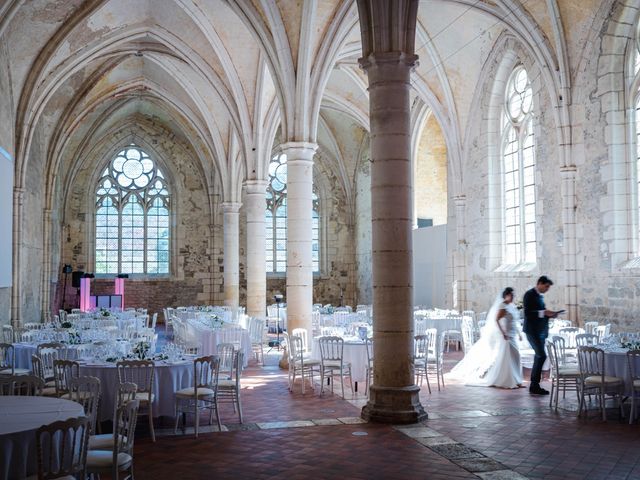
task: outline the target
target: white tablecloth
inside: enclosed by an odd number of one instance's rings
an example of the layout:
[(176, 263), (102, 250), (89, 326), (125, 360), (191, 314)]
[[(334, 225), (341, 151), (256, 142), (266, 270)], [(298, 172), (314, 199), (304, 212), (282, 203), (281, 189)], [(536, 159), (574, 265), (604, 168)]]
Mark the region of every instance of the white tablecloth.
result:
[[(628, 359), (627, 361), (626, 351), (622, 351), (618, 352), (605, 352), (605, 375), (618, 377), (624, 380), (625, 386), (625, 394), (629, 396), (632, 392), (632, 386), (630, 382), (629, 376)], [(634, 368), (636, 372), (640, 371), (640, 361), (636, 361)]]
[[(27, 343), (14, 343), (15, 361), (15, 367), (17, 368), (32, 369), (32, 362), (31, 357), (37, 353), (37, 344)], [(67, 345), (67, 357), (69, 360), (73, 360), (77, 359), (77, 351), (74, 345)]]
[[(365, 382), (366, 380), (367, 359), (366, 344), (361, 342), (349, 341), (345, 341), (343, 352), (343, 362), (351, 362), (352, 374), (352, 380), (355, 382)], [(313, 339), (313, 347), (311, 356), (313, 359), (320, 360), (321, 355), (317, 337)]]
[[(460, 318), (437, 318), (421, 317), (417, 323), (423, 324), (425, 329), (433, 328), (437, 329), (439, 333), (448, 330), (461, 330), (461, 322)], [(416, 334), (424, 334), (424, 332), (416, 332)]]
[[(32, 361), (31, 357), (37, 353), (37, 344), (19, 343), (21, 344), (14, 344), (15, 360), (15, 368), (23, 368), (31, 370), (32, 366)], [(66, 345), (67, 349), (66, 354), (68, 360), (78, 360), (78, 352), (77, 347), (80, 346), (86, 347), (88, 345)], [(125, 355), (129, 352), (131, 347), (128, 341), (118, 341), (117, 343), (120, 354)]]
[[(153, 391), (155, 398), (153, 405), (153, 413), (154, 417), (164, 416), (173, 417), (175, 413), (174, 393), (178, 390), (193, 385), (193, 360), (192, 359), (176, 364), (168, 364), (157, 360), (155, 369)], [(116, 365), (111, 363), (106, 365), (94, 365), (86, 364), (80, 366), (80, 375), (100, 378), (102, 391), (99, 414), (99, 421), (104, 421), (113, 419), (115, 397), (119, 381)]]
[(36, 431), (40, 426), (54, 422), (84, 415), (84, 408), (76, 402), (54, 398), (44, 397), (30, 397), (0, 396), (0, 479), (21, 478), (37, 473)]
[[(196, 341), (200, 343), (202, 347), (202, 355), (213, 355), (217, 354), (217, 345), (221, 343), (228, 343), (229, 339), (228, 335), (234, 327), (212, 328), (208, 327), (194, 320), (189, 320), (186, 322), (187, 328), (187, 333), (189, 336), (190, 340)], [(244, 367), (246, 367), (250, 358), (252, 358), (252, 349), (250, 336), (246, 329), (242, 329), (240, 336), (240, 348), (244, 355)], [(240, 328), (240, 325), (234, 325), (235, 329)]]

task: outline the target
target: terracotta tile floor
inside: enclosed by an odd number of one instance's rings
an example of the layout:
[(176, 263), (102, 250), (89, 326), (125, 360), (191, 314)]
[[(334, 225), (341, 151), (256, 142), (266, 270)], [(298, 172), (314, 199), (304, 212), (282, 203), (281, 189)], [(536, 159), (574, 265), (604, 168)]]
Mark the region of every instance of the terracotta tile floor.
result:
[[(347, 401), (327, 393), (322, 397), (310, 389), (302, 396), (299, 383), (294, 393), (288, 393), (286, 372), (276, 368), (277, 355), (271, 355), (265, 368), (252, 363), (243, 376), (243, 398), (244, 423), (241, 427), (231, 405), (220, 408), (225, 432), (202, 433), (196, 440), (191, 433), (174, 436), (170, 419), (163, 419), (158, 426), (160, 434), (154, 445), (146, 434), (146, 422), (140, 422), (135, 452), (136, 477), (141, 479), (176, 478), (183, 480), (194, 478), (339, 478), (368, 479), (453, 478), (517, 479), (530, 478), (563, 479), (640, 479), (640, 426), (620, 419), (613, 408), (608, 411), (609, 422), (602, 422), (595, 411), (588, 420), (576, 418), (575, 394), (570, 392), (557, 413), (548, 407), (548, 397), (529, 396), (527, 389), (507, 390), (463, 386), (449, 380), (439, 393), (432, 383), (432, 394), (421, 391), (421, 399), (430, 417), (424, 424), (407, 428), (357, 423), (361, 407), (366, 401), (361, 392), (356, 395), (347, 394)], [(447, 367), (454, 365), (461, 354), (454, 352), (447, 355)]]

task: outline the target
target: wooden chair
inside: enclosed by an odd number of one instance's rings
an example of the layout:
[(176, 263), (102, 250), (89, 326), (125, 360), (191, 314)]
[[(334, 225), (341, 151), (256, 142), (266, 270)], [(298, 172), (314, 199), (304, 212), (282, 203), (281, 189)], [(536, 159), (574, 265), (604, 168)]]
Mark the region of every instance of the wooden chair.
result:
[(13, 345), (8, 343), (0, 343), (0, 376), (28, 375), (32, 372), (28, 369), (15, 368), (15, 350)]
[(129, 478), (133, 479), (133, 450), (137, 417), (140, 404), (139, 400), (131, 400), (118, 409), (114, 424), (113, 441), (111, 449), (107, 450), (89, 450), (87, 457), (87, 473), (93, 475), (108, 475), (115, 480), (119, 479), (121, 473), (126, 472), (125, 478)]
[(69, 418), (64, 421), (57, 421), (50, 424), (41, 426), (36, 432), (36, 440), (38, 471), (37, 479), (41, 480), (58, 479), (85, 478), (88, 439), (89, 435), (89, 420), (85, 417)]
[(339, 376), (341, 381), (342, 397), (345, 398), (344, 393), (344, 381), (345, 373), (349, 378), (351, 388), (353, 392), (353, 385), (351, 371), (351, 364), (344, 361), (343, 355), (344, 347), (344, 341), (341, 337), (333, 336), (325, 336), (319, 338), (319, 345), (321, 356), (320, 372), (321, 382), (321, 395), (324, 391), (324, 380), (325, 376), (329, 377), (331, 384), (331, 391), (333, 395), (333, 378)]
[(637, 367), (640, 363), (640, 350), (631, 350), (627, 352), (629, 379), (631, 390), (631, 406), (629, 423), (632, 424), (636, 415), (637, 403), (640, 398), (640, 371)]
[(220, 359), (214, 356), (207, 356), (194, 359), (194, 386), (178, 390), (175, 394), (175, 414), (176, 418), (175, 422), (174, 433), (177, 433), (180, 417), (182, 417), (183, 423), (183, 429), (186, 429), (186, 413), (194, 414), (194, 423), (195, 437), (198, 437), (200, 418), (200, 411), (208, 409), (210, 413), (210, 423), (212, 414), (215, 411), (218, 427), (221, 431), (221, 424), (217, 402), (218, 398), (217, 393), (219, 378)]
[(550, 407), (555, 398), (555, 409), (557, 412), (560, 389), (563, 391), (563, 398), (565, 398), (566, 390), (575, 391), (579, 401), (580, 397), (579, 390), (580, 370), (573, 366), (561, 366), (556, 345), (550, 341), (546, 341), (546, 347), (551, 368), (550, 374), (551, 388), (549, 403)]
[(581, 377), (580, 404), (578, 416), (582, 414), (583, 408), (586, 416), (587, 411), (585, 399), (585, 394), (594, 393), (600, 401), (600, 407), (602, 414), (603, 421), (606, 421), (606, 408), (605, 401), (606, 395), (611, 395), (618, 400), (621, 415), (625, 416), (622, 407), (623, 380), (614, 376), (607, 376), (605, 373), (605, 352), (601, 349), (589, 346), (582, 346), (578, 348), (578, 357)]
[(153, 405), (155, 398), (153, 391), (155, 368), (154, 362), (150, 360), (125, 360), (117, 363), (118, 376), (120, 383), (135, 383), (137, 387), (136, 399), (140, 401), (139, 408), (147, 408), (147, 412), (152, 441), (155, 442), (155, 435), (153, 423)]
[(4, 376), (0, 377), (0, 395), (25, 396), (41, 396), (44, 387), (44, 383), (38, 376), (32, 375), (16, 375), (12, 376)]
[(217, 386), (217, 394), (216, 398), (218, 404), (223, 403), (232, 403), (234, 410), (239, 416), (239, 422), (243, 424), (243, 417), (241, 403), (241, 383), (240, 385), (241, 374), (243, 366), (244, 354), (238, 350), (233, 353), (231, 377), (230, 379), (219, 379)]

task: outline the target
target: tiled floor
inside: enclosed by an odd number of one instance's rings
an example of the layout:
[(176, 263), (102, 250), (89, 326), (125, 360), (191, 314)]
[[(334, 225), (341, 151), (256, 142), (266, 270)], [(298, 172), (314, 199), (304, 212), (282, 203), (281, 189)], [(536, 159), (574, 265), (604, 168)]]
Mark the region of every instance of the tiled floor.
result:
[[(529, 396), (527, 389), (507, 390), (463, 386), (449, 381), (441, 392), (432, 386), (432, 394), (421, 391), (421, 399), (430, 416), (421, 426), (397, 427), (361, 423), (359, 416), (361, 407), (366, 401), (360, 392), (356, 397), (348, 393), (348, 401), (326, 394), (322, 397), (310, 389), (302, 396), (299, 385), (294, 393), (288, 392), (286, 372), (277, 368), (277, 351), (263, 367), (253, 364), (244, 372), (242, 397), (245, 423), (240, 426), (231, 406), (224, 406), (221, 410), (224, 432), (216, 432), (217, 428), (203, 428), (204, 432), (196, 441), (188, 428), (187, 435), (173, 435), (170, 418), (161, 422), (157, 443), (153, 444), (145, 433), (145, 422), (141, 422), (135, 452), (136, 477), (140, 479), (177, 478), (184, 480), (195, 478), (268, 478), (439, 479), (452, 478), (518, 479), (527, 478), (572, 479), (640, 479), (640, 425), (629, 425), (611, 409), (609, 422), (603, 423), (595, 414), (588, 420), (575, 418), (575, 398), (568, 395), (557, 413), (548, 407), (548, 397)], [(453, 353), (447, 356), (448, 366), (454, 364), (460, 355)]]

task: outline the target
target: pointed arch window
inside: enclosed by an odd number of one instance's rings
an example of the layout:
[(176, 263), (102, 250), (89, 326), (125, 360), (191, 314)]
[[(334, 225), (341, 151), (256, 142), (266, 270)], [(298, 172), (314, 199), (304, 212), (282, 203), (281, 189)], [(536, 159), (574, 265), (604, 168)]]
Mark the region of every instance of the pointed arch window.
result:
[(95, 274), (115, 274), (119, 273), (161, 275), (169, 274), (170, 214), (170, 195), (164, 175), (150, 156), (137, 146), (132, 144), (121, 151), (112, 159), (101, 175), (96, 191), (95, 230)]
[[(283, 154), (276, 154), (269, 165), (269, 183), (266, 194), (266, 210), (265, 214), (266, 224), (266, 267), (267, 273), (286, 273), (287, 249), (287, 156)], [(319, 211), (319, 200), (315, 188), (313, 193), (312, 216), (312, 263), (314, 272), (319, 272), (319, 224), (320, 220)]]
[(501, 129), (502, 146), (501, 155), (502, 160), (503, 208), (503, 264), (510, 265), (526, 263), (536, 263), (536, 203), (535, 180), (535, 142), (533, 130), (533, 99), (532, 88), (529, 77), (524, 67), (520, 65), (513, 70), (508, 80), (502, 114)]

